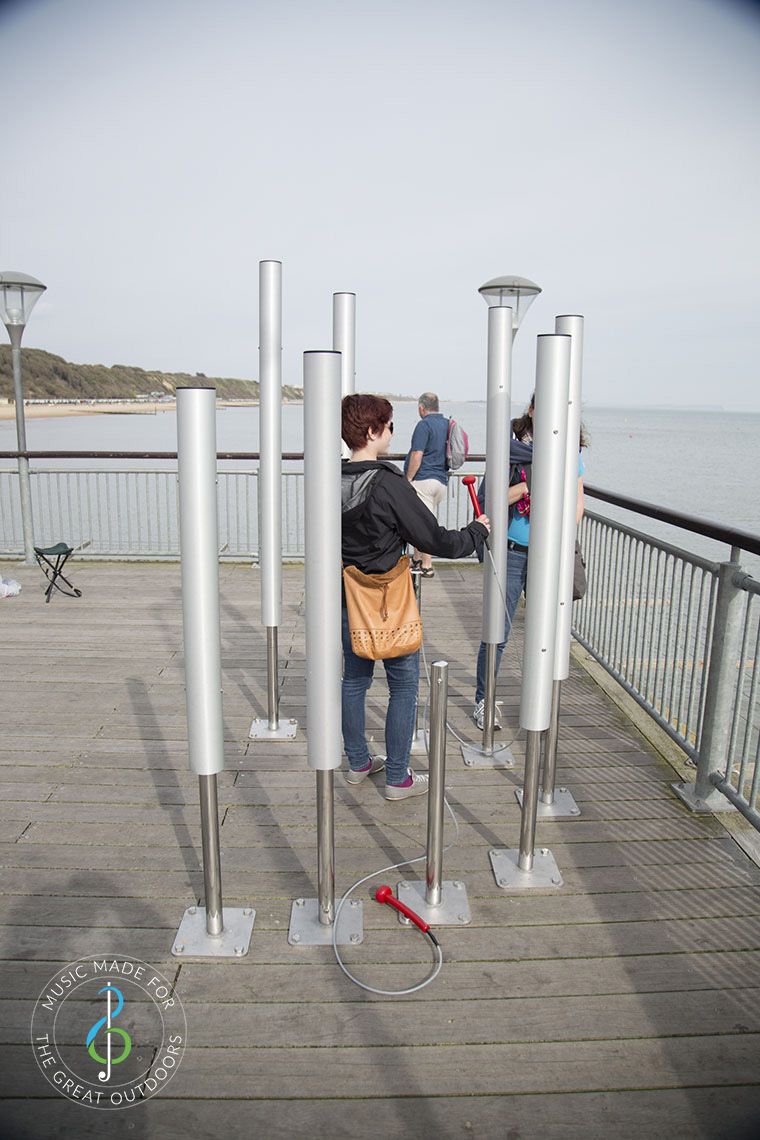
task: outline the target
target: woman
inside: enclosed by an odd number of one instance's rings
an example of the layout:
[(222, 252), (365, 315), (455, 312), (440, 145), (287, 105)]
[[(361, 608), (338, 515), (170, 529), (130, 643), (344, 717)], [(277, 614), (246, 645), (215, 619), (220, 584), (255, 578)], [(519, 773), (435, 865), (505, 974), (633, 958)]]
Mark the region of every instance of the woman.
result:
[[(484, 516), (458, 531), (443, 529), (396, 466), (381, 459), (388, 451), (393, 432), (392, 405), (382, 397), (361, 394), (346, 396), (342, 403), (342, 438), (351, 450), (351, 458), (342, 465), (342, 556), (344, 565), (354, 565), (367, 574), (387, 572), (395, 566), (408, 543), (440, 557), (457, 558), (473, 553), (477, 539), (482, 541), (490, 531), (489, 521)], [(359, 784), (368, 776), (386, 770), (386, 798), (396, 801), (428, 792), (428, 775), (413, 773), (408, 765), (414, 728), (419, 669), (419, 652), (384, 660), (390, 696), (385, 725), (386, 758), (370, 755), (365, 733), (365, 699), (372, 680), (375, 661), (356, 656), (352, 651), (345, 602), (342, 615), (344, 670), (342, 689), (342, 725), (344, 744), (350, 767), (345, 779), (351, 784)]]
[[(512, 465), (508, 494), (509, 514), (505, 628), (504, 641), (496, 646), (496, 671), (498, 676), (501, 659), (510, 631), (517, 604), (526, 584), (530, 527), (530, 495), (527, 479), (531, 459), (526, 459), (524, 467), (519, 463)], [(484, 725), (484, 711), (486, 644), (481, 642), (477, 660), (475, 704), (472, 716), (478, 728), (482, 730)], [(532, 445), (533, 433), (534, 395), (524, 415), (512, 421), (512, 430), (515, 439), (521, 443)], [(579, 451), (576, 522), (580, 523), (584, 509), (583, 481), (584, 463)], [(478, 498), (483, 505), (485, 494), (485, 478), (479, 490)], [(495, 711), (494, 728), (501, 729), (498, 706)], [(581, 428), (579, 450), (586, 442)]]

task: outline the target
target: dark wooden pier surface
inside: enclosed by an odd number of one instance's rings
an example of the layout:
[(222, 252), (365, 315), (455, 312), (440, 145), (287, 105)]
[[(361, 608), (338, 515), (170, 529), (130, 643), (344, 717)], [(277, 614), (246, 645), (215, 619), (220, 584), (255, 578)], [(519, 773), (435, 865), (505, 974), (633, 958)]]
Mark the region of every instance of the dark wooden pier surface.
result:
[[(39, 570), (0, 563), (0, 573), (23, 581), (22, 595), (0, 602), (0, 837), (2, 855), (0, 1108), (3, 1138), (99, 1137), (204, 1138), (499, 1138), (755, 1137), (760, 1135), (760, 874), (716, 818), (694, 817), (669, 791), (675, 772), (575, 662), (563, 695), (558, 782), (571, 788), (583, 813), (571, 821), (539, 823), (538, 840), (555, 854), (566, 883), (560, 891), (508, 896), (495, 885), (488, 859), (490, 847), (517, 847), (524, 734), (517, 730), (522, 620), (506, 653), (498, 691), (518, 765), (514, 771), (466, 769), (455, 740), (449, 739), (446, 786), (460, 825), (459, 843), (445, 855), (444, 876), (465, 881), (474, 918), (470, 927), (440, 930), (446, 960), (441, 978), (415, 997), (383, 1000), (360, 991), (339, 972), (329, 948), (291, 948), (286, 940), (292, 899), (316, 894), (314, 776), (306, 769), (303, 569), (286, 567), (281, 630), (282, 716), (299, 719), (298, 741), (266, 745), (247, 740), (251, 719), (266, 712), (266, 668), (257, 571), (227, 564), (220, 569), (227, 769), (219, 779), (224, 903), (257, 908), (251, 951), (243, 960), (180, 962), (169, 953), (184, 908), (202, 897), (197, 779), (187, 771), (179, 566), (167, 564), (72, 564), (71, 574), (84, 597), (44, 603)], [(45, 983), (62, 965), (90, 952), (141, 957), (174, 978), (188, 1017), (188, 1050), (165, 1092), (134, 1109), (105, 1114), (68, 1102), (54, 1092), (37, 1070), (29, 1040), (32, 1006)], [(420, 854), (425, 840), (426, 799), (392, 804), (369, 782), (353, 790), (336, 774), (336, 890), (376, 867)], [(424, 597), (427, 658), (450, 660), (449, 719), (458, 733), (476, 742), (471, 710), (480, 607), (480, 570), (441, 564)], [(424, 977), (431, 961), (425, 941), (364, 893), (365, 942), (345, 952), (356, 971), (375, 986), (399, 987)], [(381, 665), (370, 699), (370, 724), (379, 737), (386, 690)], [(420, 866), (385, 878), (421, 877)]]

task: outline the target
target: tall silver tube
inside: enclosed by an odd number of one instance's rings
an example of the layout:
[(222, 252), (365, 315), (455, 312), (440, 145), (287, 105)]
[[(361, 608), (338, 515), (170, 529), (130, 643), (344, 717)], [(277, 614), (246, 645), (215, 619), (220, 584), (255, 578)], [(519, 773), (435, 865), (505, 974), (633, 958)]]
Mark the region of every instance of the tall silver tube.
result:
[(199, 775), (199, 791), (202, 839), (205, 903), (206, 907), (206, 930), (209, 935), (216, 936), (221, 935), (223, 928), (223, 908), (221, 874), (221, 861), (219, 835), (217, 775)]
[(262, 624), (266, 627), (278, 627), (281, 622), (282, 589), (281, 488), (282, 447), (281, 440), (282, 360), (282, 266), (280, 261), (262, 261), (259, 265), (259, 366), (260, 404), (259, 413), (260, 435), (259, 498), (260, 507), (259, 556), (261, 571), (261, 606)]
[(344, 396), (355, 393), (356, 314), (356, 294), (348, 292), (333, 293), (333, 350), (341, 354), (341, 394)]
[(335, 914), (334, 832), (334, 774), (332, 770), (319, 770), (316, 774), (317, 802), (317, 853), (318, 875), (318, 910), (319, 922), (324, 925), (333, 925)]
[(482, 640), (487, 644), (497, 645), (504, 639), (507, 559), (507, 535), (511, 393), (512, 310), (509, 306), (492, 306), (488, 311), (487, 431), (486, 446), (486, 470), (487, 474), (485, 512), (493, 524), (489, 542), (491, 555), (486, 554), (484, 562)]
[(439, 906), (442, 898), (443, 830), (444, 820), (444, 795), (446, 752), (446, 723), (448, 688), (448, 662), (439, 660), (431, 665), (429, 787), (427, 826), (426, 903), (430, 906)]
[(189, 766), (196, 774), (205, 776), (220, 772), (224, 769), (221, 664), (216, 473), (215, 389), (206, 387), (177, 388), (178, 470), (182, 597)]
[[(564, 472), (565, 468), (570, 355), (570, 336), (547, 334), (538, 337), (534, 424), (531, 507), (530, 546), (526, 590), (527, 604), (526, 608), (520, 722), (521, 728), (540, 733), (549, 726), (551, 704), (556, 628)], [(522, 817), (525, 824), (527, 812), (523, 809)]]
[(558, 607), (553, 678), (564, 681), (569, 675), (574, 559), (575, 555), (579, 442), (581, 415), (581, 392), (584, 318), (577, 315), (562, 315), (555, 318), (555, 333), (571, 336), (567, 423), (567, 438), (564, 473), (564, 486), (562, 512)]
[[(19, 452), (27, 450), (21, 365), (21, 339), (24, 327), (9, 325), (8, 330), (11, 341), (11, 347), (17, 441), (17, 448)], [(34, 535), (30, 471), (28, 457), (19, 457), (18, 464), (19, 491), (24, 547), (24, 560), (26, 564), (33, 564), (35, 560), (34, 549)]]
[(199, 787), (207, 934), (216, 937), (223, 933), (223, 914), (216, 774), (224, 769), (219, 593), (216, 473), (215, 389), (198, 387), (177, 389), (178, 471), (182, 598), (189, 767), (199, 776)]
[(318, 915), (321, 925), (334, 922), (334, 770), (341, 764), (341, 552), (340, 353), (331, 352), (308, 352), (304, 356), (305, 555), (307, 754), (308, 763), (317, 773)]
[(341, 762), (341, 686), (342, 664), (341, 627), (341, 548), (340, 353), (315, 351), (304, 353), (305, 558), (305, 600), (306, 694), (308, 723), (307, 756), (309, 766), (315, 770), (339, 769)]

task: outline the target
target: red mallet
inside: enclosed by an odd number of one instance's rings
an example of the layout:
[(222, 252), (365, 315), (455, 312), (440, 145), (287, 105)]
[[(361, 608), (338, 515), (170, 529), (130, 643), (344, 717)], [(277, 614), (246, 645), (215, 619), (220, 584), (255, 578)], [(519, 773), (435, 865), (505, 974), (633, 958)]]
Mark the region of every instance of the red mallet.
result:
[(391, 906), (403, 914), (409, 920), (413, 923), (424, 933), (429, 934), (430, 930), (429, 925), (417, 914), (394, 896), (391, 887), (387, 885), (382, 885), (375, 891), (375, 898), (377, 902)]
[(476, 520), (482, 513), (474, 487), (476, 480), (476, 476), (472, 475), (464, 475), (462, 481), (467, 488), (470, 496)]

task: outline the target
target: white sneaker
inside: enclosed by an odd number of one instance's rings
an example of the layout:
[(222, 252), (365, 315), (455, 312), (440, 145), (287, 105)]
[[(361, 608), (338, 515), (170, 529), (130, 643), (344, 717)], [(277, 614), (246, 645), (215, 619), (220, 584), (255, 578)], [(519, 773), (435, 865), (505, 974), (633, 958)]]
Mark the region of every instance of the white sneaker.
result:
[[(483, 731), (484, 725), (484, 699), (482, 699), (475, 704), (472, 716), (478, 728)], [(494, 719), (494, 729), (499, 732), (502, 728), (501, 719), (501, 701), (495, 702)]]
[(361, 770), (353, 770), (349, 768), (345, 775), (346, 782), (353, 785), (357, 785), (364, 781), (367, 777), (375, 774), (381, 771), (385, 768), (385, 757), (379, 756), (372, 756), (370, 760), (370, 765), (367, 769)]
[(416, 773), (411, 771), (409, 773), (412, 778), (412, 784), (406, 787), (397, 785), (386, 784), (386, 798), (389, 800), (399, 800), (428, 793), (429, 778), (427, 773)]

